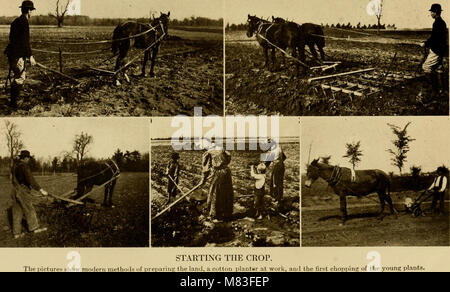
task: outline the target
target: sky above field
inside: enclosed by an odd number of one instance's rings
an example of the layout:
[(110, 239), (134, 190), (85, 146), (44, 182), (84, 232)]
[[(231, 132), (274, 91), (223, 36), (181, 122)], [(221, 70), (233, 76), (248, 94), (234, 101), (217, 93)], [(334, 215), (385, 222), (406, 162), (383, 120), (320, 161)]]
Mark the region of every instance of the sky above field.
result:
[[(151, 131), (151, 137), (156, 139), (167, 138), (171, 138), (173, 134), (179, 130), (182, 126), (172, 127), (173, 118), (159, 118), (153, 120)], [(280, 119), (279, 136), (282, 137), (299, 137), (299, 118), (284, 118)], [(194, 123), (192, 118), (185, 118), (186, 121), (189, 121), (191, 129), (191, 134), (187, 133), (184, 134), (183, 137), (197, 137), (194, 134)], [(272, 131), (272, 123), (269, 117), (267, 131), (261, 131), (265, 133), (262, 137), (267, 137)], [(202, 131), (203, 135), (207, 134), (214, 126), (214, 125), (208, 127), (204, 122), (205, 126), (201, 127), (200, 131)], [(246, 129), (247, 134), (247, 138), (254, 138), (254, 136), (248, 136), (248, 125)], [(239, 137), (236, 127), (234, 132), (235, 137)], [(224, 133), (226, 130), (226, 126), (224, 126)]]
[[(137, 150), (142, 153), (149, 153), (149, 122), (145, 119), (138, 119), (134, 118), (120, 119), (115, 118), (105, 119), (74, 118), (46, 119), (22, 118), (12, 120), (19, 128), (22, 133), (22, 139), (26, 149), (30, 151), (35, 158), (45, 158), (58, 156), (65, 151), (72, 151), (74, 136), (83, 132), (93, 135), (94, 141), (89, 148), (88, 156), (95, 158), (110, 158), (118, 148), (124, 151), (132, 151)], [(0, 138), (0, 155), (4, 157), (9, 156), (4, 135), (5, 128), (2, 120), (0, 126), (1, 135)]]
[[(153, 12), (164, 12), (171, 11), (171, 17), (174, 19), (180, 19), (188, 18), (192, 16), (200, 16), (215, 19), (223, 18), (223, 0), (88, 0), (76, 0), (81, 2), (81, 14), (97, 18), (130, 18), (147, 17)], [(22, 1), (20, 0), (0, 0), (0, 7), (2, 7), (1, 15), (12, 16), (20, 13), (19, 7)], [(39, 0), (34, 2), (37, 9), (36, 14), (41, 14), (45, 15), (55, 10), (55, 6), (56, 0)], [(67, 0), (61, 0), (61, 3), (65, 2)]]
[[(374, 24), (378, 22), (375, 16), (369, 16), (366, 8), (370, 1), (368, 0), (258, 0), (227, 0), (226, 8), (227, 14), (225, 18), (226, 23), (237, 24), (246, 22), (248, 14), (255, 15), (262, 17), (270, 17), (273, 15), (290, 19), (296, 22), (301, 23), (310, 22), (327, 24), (346, 23), (350, 22), (355, 25), (359, 22), (363, 24)], [(440, 2), (436, 0), (384, 0), (384, 5), (382, 23), (391, 24), (395, 24), (399, 28), (431, 28), (433, 22), (428, 11), (433, 3)], [(440, 1), (444, 11), (443, 18), (450, 19), (444, 15), (448, 15), (448, 2)]]
[(409, 122), (413, 121), (408, 130), (410, 136), (417, 140), (411, 143), (411, 151), (407, 154), (408, 158), (404, 172), (409, 173), (411, 166), (421, 166), (424, 171), (434, 171), (439, 166), (445, 164), (449, 167), (450, 159), (448, 150), (450, 142), (446, 135), (449, 131), (449, 118), (430, 118), (369, 118), (339, 118), (303, 119), (302, 124), (302, 137), (301, 141), (303, 162), (302, 171), (305, 172), (305, 166), (308, 162), (309, 149), (312, 142), (311, 160), (321, 157), (332, 156), (330, 164), (345, 167), (350, 167), (349, 159), (341, 157), (346, 153), (346, 144), (361, 141), (363, 153), (362, 161), (356, 169), (380, 169), (386, 172), (394, 171), (395, 173), (399, 172), (397, 168), (391, 165), (390, 154), (385, 150), (393, 148), (392, 140), (396, 138), (387, 124), (388, 123), (403, 127)]

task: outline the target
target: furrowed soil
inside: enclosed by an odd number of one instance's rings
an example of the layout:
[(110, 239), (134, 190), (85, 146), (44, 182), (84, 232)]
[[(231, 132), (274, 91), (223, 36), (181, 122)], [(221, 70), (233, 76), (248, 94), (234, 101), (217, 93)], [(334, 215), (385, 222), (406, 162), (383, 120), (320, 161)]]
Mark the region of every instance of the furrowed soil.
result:
[[(198, 202), (192, 199), (188, 202), (184, 200), (160, 217), (152, 220), (152, 247), (193, 247), (210, 246), (233, 247), (268, 246), (300, 246), (299, 171), (299, 143), (287, 143), (281, 145), (287, 156), (286, 167), (284, 197), (279, 212), (275, 212), (273, 199), (269, 195), (269, 188), (267, 183), (266, 187), (265, 208), (267, 215), (263, 220), (254, 220), (253, 197), (254, 181), (250, 176), (250, 164), (258, 163), (260, 157), (258, 152), (252, 151), (231, 151), (232, 159), (230, 166), (232, 174), (234, 193), (234, 209), (232, 222), (228, 223), (211, 224), (204, 221), (207, 213), (205, 200)], [(152, 185), (151, 202), (152, 218), (164, 209), (167, 201), (167, 179), (164, 173), (172, 151), (171, 146), (163, 145), (152, 145), (152, 166), (151, 171)], [(193, 188), (200, 181), (202, 153), (201, 151), (184, 151), (179, 153), (181, 157), (180, 162), (182, 169), (179, 184), (185, 193)], [(209, 182), (196, 195), (200, 194), (206, 197), (209, 189)], [(270, 168), (266, 178), (270, 178)]]
[[(169, 37), (163, 41), (156, 63), (154, 78), (149, 77), (151, 61), (147, 65), (147, 77), (140, 77), (143, 56), (125, 71), (131, 80), (129, 84), (124, 75), (120, 76), (121, 86), (116, 86), (111, 75), (92, 71), (90, 67), (114, 71), (115, 61), (112, 57), (111, 44), (89, 45), (60, 45), (53, 42), (78, 43), (111, 40), (114, 27), (67, 27), (59, 29), (52, 27), (37, 27), (31, 27), (32, 48), (42, 50), (58, 52), (60, 48), (65, 53), (85, 53), (81, 55), (63, 55), (63, 73), (82, 81), (78, 86), (54, 74), (36, 67), (28, 69), (28, 78), (24, 87), (23, 100), (19, 101), (19, 109), (13, 111), (8, 107), (9, 95), (5, 92), (4, 83), (8, 74), (8, 64), (4, 54), (0, 58), (0, 76), (2, 81), (0, 87), (0, 115), (50, 117), (71, 116), (167, 116), (178, 114), (192, 115), (196, 106), (201, 106), (206, 114), (223, 115), (223, 34), (221, 29), (212, 28), (184, 29), (169, 29)], [(38, 63), (59, 71), (58, 55), (34, 51), (34, 55)], [(10, 27), (0, 25), (0, 48), (6, 47)], [(129, 61), (135, 56), (142, 54), (142, 50), (131, 49), (125, 62)], [(102, 52), (91, 53), (98, 50)]]
[[(227, 114), (271, 114), (313, 116), (341, 116), (423, 115), (449, 115), (448, 79), (444, 80), (446, 92), (436, 97), (430, 96), (431, 86), (422, 75), (420, 67), (424, 53), (422, 48), (410, 43), (417, 43), (429, 37), (430, 32), (384, 32), (379, 36), (365, 36), (352, 31), (325, 29), (325, 36), (344, 39), (346, 40), (326, 39), (325, 51), (327, 60), (341, 62), (336, 69), (324, 72), (311, 70), (298, 76), (294, 61), (286, 59), (287, 66), (282, 65), (281, 53), (277, 53), (277, 68), (270, 70), (263, 68), (265, 58), (262, 49), (254, 39), (248, 39), (244, 32), (231, 32), (226, 34), (226, 104)], [(383, 91), (367, 97), (352, 97), (343, 93), (323, 92), (318, 81), (308, 84), (308, 78), (352, 71), (376, 67), (376, 72), (382, 77), (376, 81), (381, 82)], [(403, 73), (416, 77), (411, 80), (396, 83), (383, 79), (386, 73)], [(347, 82), (359, 82), (358, 75), (338, 79)], [(309, 66), (318, 66), (311, 57), (306, 60)], [(448, 62), (445, 61), (445, 76), (448, 76)], [(329, 84), (334, 79), (328, 79), (325, 83)]]
[(341, 227), (339, 198), (323, 180), (319, 179), (313, 185), (311, 189), (302, 186), (302, 246), (325, 246), (329, 247), (352, 246), (450, 246), (449, 205), (447, 200), (445, 215), (432, 217), (430, 211), (430, 201), (424, 202), (421, 209), (425, 211), (425, 216), (416, 218), (405, 211), (404, 201), (408, 197), (414, 200), (421, 194), (419, 192), (409, 191), (393, 192), (391, 196), (395, 206), (399, 212), (398, 219), (390, 214), (388, 206), (386, 209), (386, 216), (381, 222), (378, 218), (380, 207), (378, 195), (371, 195), (367, 198), (359, 199), (351, 196), (347, 199), (349, 219), (345, 225)]
[[(102, 207), (104, 188), (94, 190), (90, 197), (96, 203), (90, 203), (85, 206), (66, 208), (60, 204), (53, 202), (49, 199), (37, 197), (33, 200), (41, 226), (47, 227), (49, 231), (36, 235), (27, 233), (24, 238), (13, 240), (10, 222), (10, 209), (12, 202), (10, 198), (11, 184), (7, 178), (0, 178), (0, 187), (2, 194), (0, 201), (0, 247), (149, 247), (149, 190), (148, 181), (149, 177), (147, 173), (122, 173), (117, 183), (113, 198), (114, 208)], [(76, 175), (67, 174), (55, 176), (35, 176), (38, 183), (51, 194), (60, 195), (76, 188)]]

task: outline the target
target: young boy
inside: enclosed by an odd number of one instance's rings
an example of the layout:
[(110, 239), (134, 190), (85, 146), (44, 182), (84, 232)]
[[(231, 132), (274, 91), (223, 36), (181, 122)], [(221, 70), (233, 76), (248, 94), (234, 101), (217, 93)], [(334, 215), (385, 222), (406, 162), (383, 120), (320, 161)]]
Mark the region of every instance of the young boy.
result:
[(178, 153), (172, 153), (171, 158), (171, 160), (167, 166), (166, 171), (166, 175), (170, 177), (169, 179), (168, 177), (168, 200), (167, 204), (171, 203), (172, 199), (176, 197), (177, 195), (177, 184), (179, 183), (180, 167), (179, 161), (180, 157)]
[(263, 220), (264, 204), (265, 189), (266, 171), (266, 166), (264, 163), (260, 163), (255, 169), (255, 166), (251, 166), (251, 177), (255, 179), (256, 180), (254, 194), (255, 194), (254, 203), (256, 211), (256, 215), (254, 216), (259, 220)]

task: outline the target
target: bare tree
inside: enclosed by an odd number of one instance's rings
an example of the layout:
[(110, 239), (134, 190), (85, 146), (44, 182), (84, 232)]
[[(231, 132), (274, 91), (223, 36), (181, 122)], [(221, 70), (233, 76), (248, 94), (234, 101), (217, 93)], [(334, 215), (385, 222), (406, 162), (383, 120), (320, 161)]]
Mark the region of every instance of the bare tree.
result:
[(56, 9), (55, 14), (51, 13), (49, 15), (57, 20), (58, 26), (60, 29), (63, 25), (64, 21), (64, 19), (68, 11), (71, 0), (67, 0), (67, 3), (64, 5), (61, 4), (61, 0), (57, 0), (56, 5)]
[(403, 129), (395, 125), (389, 124), (388, 125), (392, 130), (397, 139), (391, 142), (394, 144), (395, 148), (394, 150), (390, 149), (386, 150), (394, 157), (390, 160), (392, 161), (392, 165), (397, 167), (400, 171), (400, 175), (402, 175), (402, 170), (407, 160), (407, 154), (410, 150), (410, 143), (416, 140), (409, 136), (408, 137), (407, 129), (411, 123), (410, 121)]
[(378, 30), (378, 34), (379, 34), (381, 26), (381, 21), (383, 9), (383, 0), (378, 0), (377, 3), (379, 5), (377, 9), (376, 10), (375, 15), (377, 18), (378, 24), (377, 26)]
[(14, 162), (14, 158), (19, 155), (19, 152), (23, 149), (24, 145), (21, 139), (21, 135), (22, 135), (17, 125), (7, 120), (4, 121), (4, 122), (6, 130), (5, 131), (5, 136), (7, 140), (7, 144), (8, 150), (10, 157), (10, 164), (11, 170)]
[(78, 166), (82, 164), (85, 157), (88, 152), (88, 147), (92, 142), (93, 144), (93, 137), (90, 135), (86, 133), (82, 132), (81, 134), (75, 136), (74, 142), (73, 145), (73, 151), (76, 157), (77, 162)]
[(347, 150), (346, 151), (346, 155), (342, 156), (345, 158), (349, 158), (349, 161), (352, 165), (354, 171), (355, 169), (357, 164), (362, 160), (359, 158), (363, 156), (361, 148), (361, 142), (359, 141), (355, 143), (347, 143), (346, 146)]

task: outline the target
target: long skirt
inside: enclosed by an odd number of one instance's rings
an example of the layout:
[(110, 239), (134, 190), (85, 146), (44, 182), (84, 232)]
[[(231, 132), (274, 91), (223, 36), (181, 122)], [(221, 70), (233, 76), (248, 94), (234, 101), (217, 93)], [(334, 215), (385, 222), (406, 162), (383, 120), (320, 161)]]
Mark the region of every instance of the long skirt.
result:
[(214, 174), (212, 180), (207, 203), (209, 210), (209, 216), (214, 219), (223, 220), (229, 220), (233, 213), (234, 201), (234, 194), (232, 182), (231, 170), (228, 167), (223, 169), (215, 169)]

